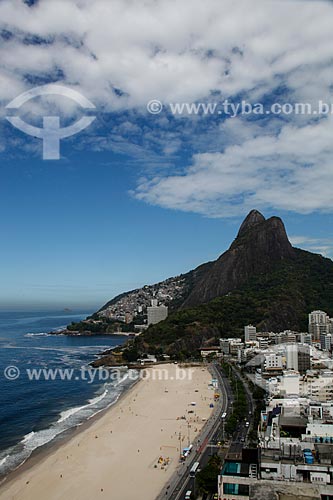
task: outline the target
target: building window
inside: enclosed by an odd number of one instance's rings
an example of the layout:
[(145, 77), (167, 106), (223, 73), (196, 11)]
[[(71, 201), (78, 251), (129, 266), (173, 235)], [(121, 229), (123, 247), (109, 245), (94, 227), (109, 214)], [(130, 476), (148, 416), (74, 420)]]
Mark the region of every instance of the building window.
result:
[(249, 485), (239, 484), (223, 483), (223, 493), (226, 494), (238, 495), (249, 496)]

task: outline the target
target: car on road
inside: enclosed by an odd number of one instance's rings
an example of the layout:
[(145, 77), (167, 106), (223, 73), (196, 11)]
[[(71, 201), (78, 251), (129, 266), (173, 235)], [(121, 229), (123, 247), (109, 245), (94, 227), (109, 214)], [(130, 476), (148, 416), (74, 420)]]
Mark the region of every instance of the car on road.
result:
[(192, 491), (190, 490), (188, 490), (185, 495), (185, 500), (189, 500), (191, 499)]

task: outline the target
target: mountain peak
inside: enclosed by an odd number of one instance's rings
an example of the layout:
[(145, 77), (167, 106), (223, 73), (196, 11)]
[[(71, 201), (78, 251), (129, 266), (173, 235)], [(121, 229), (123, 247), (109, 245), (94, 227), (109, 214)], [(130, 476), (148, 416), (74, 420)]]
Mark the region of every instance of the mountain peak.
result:
[(266, 220), (264, 216), (257, 210), (253, 209), (249, 213), (241, 225), (238, 233), (237, 238), (243, 235), (251, 228), (265, 221)]
[(192, 290), (183, 305), (190, 307), (209, 301), (237, 289), (253, 277), (271, 272), (280, 261), (295, 259), (294, 250), (289, 242), (283, 222), (278, 216), (267, 219), (257, 210), (252, 210), (245, 219), (240, 228), (237, 237), (233, 242), (228, 250), (221, 255), (217, 260), (213, 262)]

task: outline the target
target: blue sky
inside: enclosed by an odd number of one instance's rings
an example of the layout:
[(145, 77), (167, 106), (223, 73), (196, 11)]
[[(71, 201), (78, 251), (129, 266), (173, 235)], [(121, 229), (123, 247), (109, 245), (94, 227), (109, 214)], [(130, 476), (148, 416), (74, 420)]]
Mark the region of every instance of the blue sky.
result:
[[(170, 102), (220, 102), (227, 98), (234, 102), (261, 102), (267, 109), (272, 103), (309, 102), (315, 107), (319, 101), (332, 102), (333, 69), (331, 60), (333, 8), (328, 2), (305, 2), (300, 13), (297, 2), (260, 2), (245, 15), (246, 3), (208, 1), (204, 10), (200, 1), (178, 3), (177, 17), (175, 1), (139, 2), (40, 1), (31, 7), (18, 0), (3, 1), (0, 6), (3, 43), (0, 49), (0, 141), (1, 275), (0, 308), (85, 307), (93, 310), (118, 293), (181, 273), (217, 256), (228, 248), (242, 220), (252, 207), (261, 210), (265, 216), (280, 215), (294, 245), (333, 257), (333, 239), (332, 231), (333, 125), (332, 116), (295, 115), (263, 116), (188, 115), (172, 116)], [(56, 83), (77, 90), (94, 103), (96, 119), (86, 131), (61, 141), (61, 160), (42, 160), (41, 140), (24, 134), (7, 123), (5, 105), (22, 92), (47, 83)], [(82, 117), (82, 111), (67, 99), (58, 97), (32, 99), (19, 116), (40, 127), (42, 115), (59, 114), (63, 125)], [(159, 99), (165, 108), (157, 115), (149, 114), (145, 105), (152, 99)]]

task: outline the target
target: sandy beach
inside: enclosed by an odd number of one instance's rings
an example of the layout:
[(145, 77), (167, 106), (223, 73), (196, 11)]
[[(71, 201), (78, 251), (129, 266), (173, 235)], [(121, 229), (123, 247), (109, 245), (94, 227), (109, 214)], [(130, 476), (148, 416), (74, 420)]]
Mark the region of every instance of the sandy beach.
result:
[[(179, 465), (180, 432), (182, 448), (188, 445), (188, 438), (193, 442), (213, 410), (209, 406), (213, 400), (214, 392), (209, 385), (211, 378), (208, 370), (198, 367), (186, 369), (186, 378), (182, 373), (182, 380), (177, 380), (179, 367), (171, 364), (147, 370), (150, 375), (134, 386), (123, 398), (89, 426), (66, 441), (29, 466), (4, 483), (0, 490), (0, 500), (58, 500), (62, 499), (75, 500), (107, 499), (116, 500), (154, 500)], [(159, 380), (157, 369), (166, 370), (163, 380)], [(190, 406), (193, 401), (196, 405)]]

